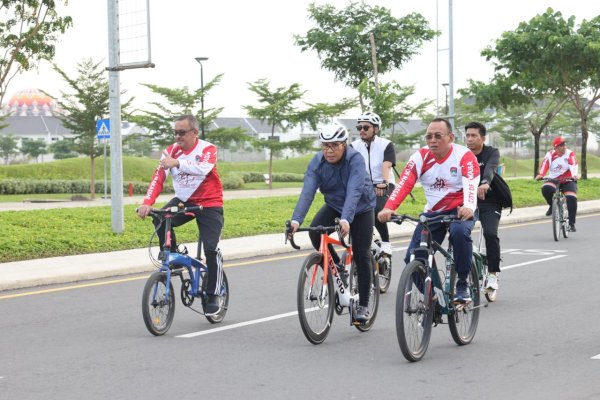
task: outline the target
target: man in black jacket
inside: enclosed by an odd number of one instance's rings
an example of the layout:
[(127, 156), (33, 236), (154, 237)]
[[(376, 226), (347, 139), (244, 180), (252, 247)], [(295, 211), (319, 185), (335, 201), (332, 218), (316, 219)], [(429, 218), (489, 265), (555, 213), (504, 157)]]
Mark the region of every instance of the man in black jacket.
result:
[(478, 201), (479, 219), (483, 229), (486, 246), (486, 250), (488, 263), (488, 274), (486, 286), (487, 289), (498, 290), (498, 281), (500, 270), (500, 241), (498, 235), (498, 228), (501, 216), (501, 206), (496, 192), (490, 190), (490, 185), (494, 177), (494, 173), (497, 169), (499, 164), (499, 150), (484, 144), (486, 132), (485, 126), (478, 122), (470, 122), (465, 127), (465, 138), (467, 147), (476, 155), (479, 165), (481, 173), (481, 178), (478, 190)]

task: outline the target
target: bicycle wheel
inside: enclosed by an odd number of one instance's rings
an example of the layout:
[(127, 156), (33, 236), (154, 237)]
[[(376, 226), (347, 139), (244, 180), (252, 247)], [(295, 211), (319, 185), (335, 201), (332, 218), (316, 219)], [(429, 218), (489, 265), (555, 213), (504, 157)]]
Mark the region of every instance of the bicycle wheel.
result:
[(562, 197), (560, 202), (561, 206), (561, 228), (562, 234), (564, 238), (568, 238), (569, 236), (569, 228), (568, 223), (569, 219), (567, 206), (566, 203), (566, 198)]
[(422, 359), (427, 349), (429, 344), (433, 320), (433, 310), (431, 299), (425, 297), (426, 282), (427, 274), (424, 264), (419, 260), (414, 260), (405, 267), (401, 275), (398, 285), (395, 313), (396, 315), (396, 329), (397, 337), (402, 353), (407, 360), (413, 362)]
[[(220, 295), (219, 297), (220, 307), (219, 311), (215, 314), (209, 316), (205, 314), (205, 318), (211, 323), (217, 323), (221, 322), (224, 318), (227, 312), (229, 300), (229, 289), (227, 277), (224, 270), (223, 272), (223, 281), (221, 285)], [(202, 296), (202, 305), (204, 310), (206, 303), (206, 296)], [(203, 287), (207, 281), (205, 278), (205, 271), (202, 274), (202, 279)]]
[(149, 278), (146, 283), (143, 291), (142, 306), (142, 311), (144, 322), (148, 330), (153, 334), (157, 336), (165, 334), (170, 327), (174, 317), (175, 309), (175, 297), (172, 284), (169, 281), (169, 295), (167, 298), (166, 291), (167, 287), (166, 282), (166, 274), (162, 272), (155, 272)]
[[(479, 316), (480, 294), (480, 289), (476, 266), (472, 264), (470, 272), (467, 281), (471, 295), (471, 302), (459, 305), (455, 304), (449, 309), (448, 320), (450, 331), (453, 339), (459, 345), (465, 345), (470, 343), (474, 338), (477, 328)], [(453, 265), (451, 272), (451, 287), (452, 289), (451, 296), (453, 296), (458, 278), (455, 265)]]
[[(378, 310), (380, 289), (381, 285), (379, 281), (379, 274), (378, 274), (375, 260), (373, 256), (371, 256), (371, 281), (369, 295), (369, 319), (364, 323), (354, 325), (359, 331), (366, 332), (371, 328), (376, 318)], [(352, 296), (358, 293), (358, 275), (356, 266), (353, 260), (351, 267), (350, 274), (351, 278), (350, 285), (350, 292)]]
[(308, 341), (314, 344), (321, 344), (326, 338), (330, 329), (334, 311), (334, 291), (333, 282), (329, 274), (327, 287), (323, 287), (325, 273), (330, 273), (324, 269), (321, 253), (312, 253), (306, 259), (300, 271), (297, 290), (297, 304), (299, 320), (303, 332)]
[(555, 197), (552, 202), (552, 219), (553, 233), (554, 239), (555, 241), (559, 241), (560, 237), (560, 228), (561, 222), (559, 206), (558, 200)]
[(384, 256), (386, 257), (381, 257), (377, 260), (378, 274), (379, 287), (380, 293), (386, 293), (389, 288), (391, 282), (392, 268), (392, 261), (390, 257)]

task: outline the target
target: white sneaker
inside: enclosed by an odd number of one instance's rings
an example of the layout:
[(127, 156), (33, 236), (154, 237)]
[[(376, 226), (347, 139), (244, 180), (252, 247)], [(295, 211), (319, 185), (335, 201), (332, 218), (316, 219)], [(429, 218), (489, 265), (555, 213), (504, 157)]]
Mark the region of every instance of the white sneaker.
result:
[(486, 288), (488, 288), (494, 290), (498, 290), (498, 278), (499, 278), (498, 274), (494, 273), (489, 273), (486, 280)]
[(391, 256), (392, 254), (392, 248), (390, 243), (388, 242), (381, 242), (381, 248), (382, 252), (386, 254)]

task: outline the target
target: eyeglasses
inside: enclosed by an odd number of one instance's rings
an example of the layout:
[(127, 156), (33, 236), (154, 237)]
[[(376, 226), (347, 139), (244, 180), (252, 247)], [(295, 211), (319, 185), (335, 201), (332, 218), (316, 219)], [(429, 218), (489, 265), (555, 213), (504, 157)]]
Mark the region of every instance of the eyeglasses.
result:
[(424, 137), (426, 141), (430, 141), (434, 139), (436, 140), (440, 140), (445, 136), (448, 134), (441, 134), (437, 133), (435, 134), (428, 134), (424, 136)]
[(183, 130), (174, 130), (173, 132), (174, 136), (178, 136), (182, 137), (183, 136), (189, 132), (193, 130), (193, 128), (189, 128), (191, 129)]
[(357, 125), (356, 128), (359, 133), (361, 130), (368, 131), (371, 127), (372, 126), (364, 125)]
[(335, 151), (336, 150), (342, 145), (342, 142), (333, 142), (331, 143), (322, 143), (321, 146), (324, 151), (329, 150)]

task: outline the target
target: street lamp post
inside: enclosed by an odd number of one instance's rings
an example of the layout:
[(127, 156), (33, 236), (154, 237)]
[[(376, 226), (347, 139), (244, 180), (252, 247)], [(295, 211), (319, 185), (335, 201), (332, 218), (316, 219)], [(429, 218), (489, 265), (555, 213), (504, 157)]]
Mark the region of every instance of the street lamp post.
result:
[(203, 140), (205, 139), (204, 120), (204, 94), (203, 73), (203, 66), (202, 61), (206, 61), (209, 59), (206, 57), (196, 57), (195, 60), (200, 64), (201, 72), (201, 119), (200, 123), (201, 127), (201, 139)]
[(448, 117), (449, 110), (448, 107), (448, 89), (449, 83), (442, 83), (442, 87), (443, 85), (445, 89), (445, 117)]

